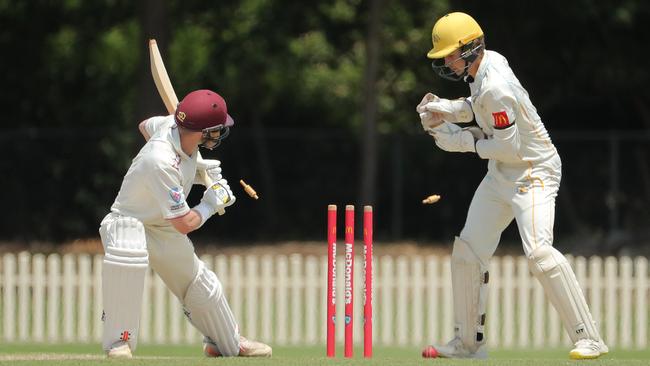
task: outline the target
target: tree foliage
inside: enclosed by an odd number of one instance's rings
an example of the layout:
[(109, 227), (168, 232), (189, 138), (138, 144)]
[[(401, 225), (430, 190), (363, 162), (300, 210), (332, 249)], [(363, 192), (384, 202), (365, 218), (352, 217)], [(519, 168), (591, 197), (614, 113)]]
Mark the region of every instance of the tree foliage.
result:
[[(268, 201), (248, 208), (257, 214), (234, 213), (229, 229), (246, 220), (263, 222), (258, 237), (315, 237), (321, 225), (318, 209), (330, 199), (356, 200), (360, 161), (358, 144), (363, 135), (367, 50), (370, 0), (339, 0), (300, 2), (281, 0), (243, 0), (230, 2), (170, 1), (0, 1), (0, 37), (4, 122), (1, 129), (3, 182), (10, 195), (7, 206), (15, 213), (3, 220), (1, 237), (8, 239), (49, 240), (94, 235), (97, 224), (109, 207), (132, 157), (143, 143), (136, 131), (137, 122), (151, 113), (165, 113), (148, 72), (147, 38), (160, 38), (167, 67), (179, 98), (195, 88), (212, 88), (226, 96), (238, 128), (217, 156), (227, 158), (223, 170), (254, 177), (263, 187)], [(530, 93), (551, 132), (566, 130), (646, 129), (650, 127), (650, 96), (645, 87), (649, 79), (643, 51), (650, 5), (643, 1), (604, 1), (546, 2), (383, 0), (380, 4), (379, 67), (374, 83), (376, 112), (378, 175), (373, 184), (380, 191), (376, 204), (388, 211), (396, 209), (391, 194), (408, 197), (410, 188), (435, 178), (417, 170), (424, 166), (442, 164), (443, 159), (420, 134), (414, 107), (428, 90), (450, 98), (468, 94), (466, 85), (443, 82), (434, 75), (425, 56), (431, 45), (430, 32), (435, 19), (451, 10), (470, 12), (484, 28), (488, 47), (505, 55)], [(423, 219), (406, 213), (403, 237), (423, 236)], [(463, 206), (436, 213), (452, 228), (463, 223)], [(460, 177), (446, 177), (442, 186), (451, 189)], [(243, 228), (230, 231), (240, 238), (250, 233)], [(647, 161), (647, 150), (640, 149), (634, 154)], [(465, 200), (470, 198), (473, 182), (464, 190)], [(306, 197), (317, 197), (311, 205), (301, 205)], [(286, 228), (292, 223), (300, 224), (294, 231)], [(392, 160), (401, 153), (401, 163)], [(297, 209), (297, 220), (289, 207)]]

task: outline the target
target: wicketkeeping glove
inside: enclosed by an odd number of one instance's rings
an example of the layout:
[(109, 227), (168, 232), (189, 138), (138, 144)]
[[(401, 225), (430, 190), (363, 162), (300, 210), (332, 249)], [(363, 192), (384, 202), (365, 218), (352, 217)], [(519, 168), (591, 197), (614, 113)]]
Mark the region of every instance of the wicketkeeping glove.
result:
[(444, 122), (442, 118), (444, 116), (440, 113), (432, 112), (426, 110), (425, 105), (430, 102), (440, 99), (431, 93), (427, 93), (423, 98), (421, 102), (416, 106), (416, 111), (419, 115), (421, 122), (423, 128), (427, 133), (432, 134), (433, 130), (432, 129)]
[(453, 100), (444, 99), (436, 97), (436, 99), (425, 104), (423, 109), (430, 112), (440, 113), (443, 115), (443, 119), (448, 122), (471, 122), (474, 118), (474, 116), (470, 102), (464, 98)]
[(427, 110), (424, 106), (428, 103), (436, 100), (440, 98), (431, 93), (427, 93), (422, 99), (420, 103), (416, 106), (416, 112), (421, 113), (425, 112)]
[(430, 112), (424, 112), (419, 114), (420, 118), (421, 124), (425, 132), (430, 133), (428, 134), (433, 135), (433, 129), (443, 123), (442, 114), (438, 113)]
[(474, 126), (470, 126), (472, 127), (467, 127), (462, 129), (470, 132), (473, 136), (475, 140), (476, 141), (487, 138), (486, 134), (483, 131), (480, 127)]
[(436, 145), (442, 150), (450, 152), (476, 152), (475, 145), (475, 137), (471, 131), (462, 128), (452, 123), (446, 122), (432, 130)]

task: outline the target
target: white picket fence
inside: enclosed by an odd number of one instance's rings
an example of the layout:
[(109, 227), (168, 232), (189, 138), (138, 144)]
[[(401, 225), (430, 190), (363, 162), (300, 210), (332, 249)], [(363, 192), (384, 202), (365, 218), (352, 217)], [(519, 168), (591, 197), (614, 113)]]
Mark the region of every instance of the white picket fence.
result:
[[(101, 335), (101, 255), (93, 256), (83, 254), (45, 255), (22, 252), (18, 254), (5, 254), (0, 262), (0, 318), (1, 342), (99, 342)], [(225, 286), (228, 298), (244, 335), (276, 345), (325, 344), (326, 257), (296, 255), (208, 257), (201, 257), (218, 275)], [(421, 256), (375, 257), (374, 322), (374, 344), (379, 345), (417, 346), (452, 338), (453, 328), (450, 265), (449, 257)], [(500, 348), (553, 347), (569, 345), (568, 337), (562, 329), (558, 315), (550, 306), (540, 285), (531, 277), (525, 257), (508, 257), (493, 258), (491, 262), (486, 332), (489, 345)], [(625, 349), (642, 349), (648, 347), (648, 260), (644, 257), (577, 258), (570, 258), (604, 338), (610, 347)], [(158, 276), (150, 272), (146, 280), (140, 337), (140, 343), (181, 343), (198, 342), (201, 335), (184, 319), (179, 302), (166, 288)], [(362, 271), (356, 270), (354, 340), (360, 344), (362, 340)], [(337, 340), (343, 340), (342, 316), (337, 316)], [(337, 314), (343, 314), (343, 301), (339, 297)], [(343, 273), (342, 257), (338, 262), (338, 273)], [(336, 276), (341, 290), (344, 276)], [(359, 256), (355, 268), (363, 268)]]

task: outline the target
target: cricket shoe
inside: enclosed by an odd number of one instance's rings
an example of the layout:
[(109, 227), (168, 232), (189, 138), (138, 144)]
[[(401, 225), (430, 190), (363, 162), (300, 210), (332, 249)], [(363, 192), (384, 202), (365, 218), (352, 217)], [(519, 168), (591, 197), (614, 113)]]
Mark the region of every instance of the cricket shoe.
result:
[(600, 343), (600, 347), (601, 349), (600, 351), (601, 355), (604, 355), (609, 353), (609, 349), (607, 345), (606, 345), (602, 339), (601, 339), (599, 343)]
[(476, 352), (472, 352), (467, 349), (459, 337), (456, 337), (445, 345), (435, 345), (433, 346), (438, 353), (438, 357), (447, 358), (457, 358), (480, 359), (486, 359), (488, 355), (487, 354), (487, 348), (485, 345), (481, 345)]
[(128, 342), (122, 341), (117, 341), (111, 345), (110, 349), (106, 353), (108, 358), (121, 359), (131, 359), (133, 356)]
[(602, 340), (601, 341), (597, 341), (589, 339), (580, 339), (575, 344), (575, 348), (571, 350), (569, 355), (571, 359), (594, 359), (599, 357), (599, 356), (607, 354), (609, 350)]
[[(250, 340), (240, 335), (239, 357), (272, 357), (272, 348), (264, 343)], [(203, 349), (205, 357), (220, 357), (222, 356), (218, 349), (217, 345), (208, 337), (204, 337), (203, 344)]]

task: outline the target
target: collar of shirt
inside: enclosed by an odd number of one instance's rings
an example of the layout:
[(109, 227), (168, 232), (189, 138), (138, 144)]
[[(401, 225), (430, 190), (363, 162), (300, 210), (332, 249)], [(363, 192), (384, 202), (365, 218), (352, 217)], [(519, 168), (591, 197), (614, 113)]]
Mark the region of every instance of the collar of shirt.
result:
[(177, 126), (175, 125), (170, 128), (170, 136), (169, 138), (177, 154), (183, 159), (191, 159), (191, 157), (189, 156), (182, 150), (180, 138), (180, 134)]
[(490, 55), (491, 51), (485, 50), (478, 69), (473, 82), (469, 84), (473, 96), (479, 90), (483, 82), (484, 77), (485, 77), (489, 62), (490, 62)]

